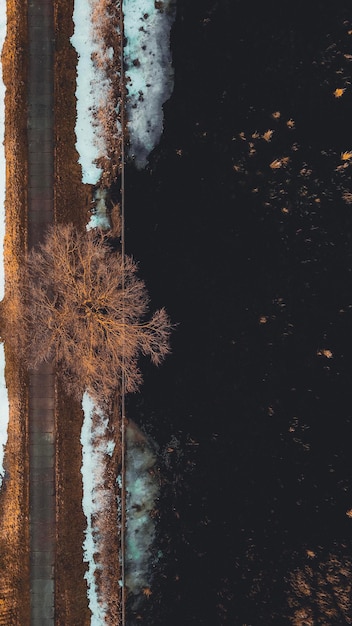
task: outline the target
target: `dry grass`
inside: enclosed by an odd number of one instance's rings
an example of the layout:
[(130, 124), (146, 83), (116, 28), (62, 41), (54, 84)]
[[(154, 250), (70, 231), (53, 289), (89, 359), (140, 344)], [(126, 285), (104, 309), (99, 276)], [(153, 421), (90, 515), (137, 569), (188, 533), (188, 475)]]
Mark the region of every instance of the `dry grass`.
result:
[[(8, 431), (8, 440), (4, 462), (6, 476), (0, 496), (0, 624), (29, 626), (29, 530), (28, 526), (29, 504), (28, 477), (28, 410), (26, 373), (18, 360), (15, 346), (5, 345), (6, 376), (10, 405), (10, 417)], [(26, 253), (27, 211), (27, 148), (26, 139), (27, 117), (26, 103), (27, 47), (27, 2), (23, 0), (7, 0), (8, 31), (2, 55), (3, 76), (6, 87), (6, 126), (5, 145), (7, 169), (6, 174), (6, 235), (5, 239), (6, 317), (7, 323), (20, 317), (18, 282), (23, 257)]]
[(82, 547), (86, 525), (86, 520), (82, 510), (82, 483), (80, 470), (82, 461), (81, 454), (80, 436), (83, 415), (80, 405), (67, 397), (60, 383), (57, 387), (56, 400), (57, 431), (56, 450), (57, 528), (56, 579), (56, 624), (64, 626), (70, 625), (89, 626), (91, 615), (87, 605), (87, 589), (84, 577), (86, 566), (83, 562)]
[(81, 180), (82, 174), (78, 159), (79, 155), (75, 147), (76, 138), (75, 131), (76, 109), (76, 99), (75, 95), (77, 55), (69, 40), (73, 32), (72, 14), (73, 10), (73, 0), (55, 0), (54, 5), (55, 35), (55, 86), (55, 167), (54, 175), (55, 185), (54, 191), (55, 215), (55, 221), (65, 223), (72, 222), (79, 228), (84, 229), (89, 218), (92, 198), (92, 186), (82, 184)]
[(29, 499), (28, 480), (29, 466), (28, 462), (27, 429), (27, 420), (28, 410), (26, 388), (26, 376), (16, 358), (14, 352), (6, 349), (6, 377), (8, 388), (10, 407), (10, 417), (5, 459), (6, 476), (2, 488), (0, 502), (0, 624), (29, 626), (29, 532), (28, 521)]

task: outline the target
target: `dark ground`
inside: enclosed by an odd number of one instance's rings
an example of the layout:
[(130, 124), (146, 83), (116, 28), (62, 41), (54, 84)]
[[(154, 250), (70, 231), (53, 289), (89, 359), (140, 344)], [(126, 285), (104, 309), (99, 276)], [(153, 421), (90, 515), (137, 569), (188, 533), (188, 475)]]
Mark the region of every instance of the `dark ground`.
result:
[[(352, 520), (345, 514), (352, 506), (350, 445), (352, 430), (351, 373), (352, 323), (351, 254), (352, 206), (341, 197), (351, 188), (349, 167), (335, 171), (342, 163), (340, 153), (352, 149), (350, 61), (345, 55), (352, 54), (351, 13), (347, 2), (265, 2), (178, 0), (172, 45), (175, 74), (175, 91), (165, 107), (165, 131), (145, 173), (127, 169), (127, 250), (138, 259), (150, 292), (153, 307), (164, 305), (178, 327), (173, 336), (173, 354), (159, 371), (146, 364), (143, 391), (128, 400), (128, 415), (146, 428), (160, 446), (163, 488), (160, 505), (159, 538), (164, 555), (163, 570), (155, 576), (153, 594), (145, 603), (143, 623), (157, 625), (279, 624), (351, 624), (351, 601), (340, 602), (349, 579)], [(291, 575), (299, 567), (306, 577), (308, 593), (293, 588)], [(275, 171), (269, 163), (288, 155), (290, 162)], [(270, 143), (250, 135), (275, 130)], [(337, 87), (347, 88), (340, 99), (332, 94)], [(280, 110), (279, 120), (270, 115)], [(293, 118), (294, 129), (285, 123)]]

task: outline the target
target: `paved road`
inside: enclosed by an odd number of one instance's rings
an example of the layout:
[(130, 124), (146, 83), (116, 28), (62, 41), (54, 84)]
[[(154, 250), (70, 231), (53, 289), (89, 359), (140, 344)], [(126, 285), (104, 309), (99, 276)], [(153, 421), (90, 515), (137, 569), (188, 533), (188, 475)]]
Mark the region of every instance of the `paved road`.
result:
[[(51, 365), (45, 364), (36, 372), (30, 372), (29, 402), (30, 488), (30, 542), (31, 626), (45, 626), (54, 625), (54, 567), (55, 545), (55, 460), (54, 375)], [(36, 246), (42, 239), (46, 228), (53, 220), (54, 127), (53, 100), (53, 73), (54, 33), (52, 0), (29, 0), (28, 7), (29, 41), (28, 130), (29, 155), (28, 218), (28, 247)]]

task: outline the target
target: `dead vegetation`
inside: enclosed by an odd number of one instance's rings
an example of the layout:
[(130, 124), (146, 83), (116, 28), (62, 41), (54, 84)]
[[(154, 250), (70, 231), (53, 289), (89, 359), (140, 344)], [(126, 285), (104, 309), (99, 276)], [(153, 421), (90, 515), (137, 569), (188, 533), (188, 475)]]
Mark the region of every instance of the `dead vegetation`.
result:
[[(16, 350), (5, 344), (6, 364), (6, 380), (10, 405), (10, 416), (8, 430), (8, 440), (4, 461), (6, 474), (0, 495), (0, 624), (17, 625), (29, 626), (29, 532), (28, 525), (29, 503), (28, 480), (27, 376), (22, 364), (18, 359)], [(6, 174), (6, 233), (4, 245), (6, 289), (5, 294), (6, 316), (2, 320), (2, 336), (5, 320), (7, 325), (20, 317), (19, 278), (27, 244), (27, 198), (26, 193), (27, 171), (27, 145), (26, 138), (27, 120), (26, 97), (27, 57), (27, 2), (23, 0), (7, 0), (7, 36), (2, 53), (3, 80), (6, 86), (6, 128), (5, 132)]]
[(345, 547), (342, 543), (341, 546), (336, 545), (339, 553), (331, 552), (324, 556), (311, 550), (307, 550), (308, 560), (306, 564), (294, 570), (290, 575), (289, 579), (290, 587), (287, 598), (290, 609), (289, 621), (294, 626), (314, 626), (318, 624), (352, 624), (351, 601), (351, 588), (352, 560), (345, 553)]
[(117, 482), (117, 474), (121, 472), (120, 422), (120, 403), (117, 395), (109, 413), (109, 425), (102, 437), (115, 440), (115, 446), (111, 456), (105, 455), (106, 464), (103, 479), (103, 493), (100, 494), (103, 501), (101, 508), (93, 517), (92, 524), (94, 531), (96, 551), (94, 558), (97, 565), (95, 575), (98, 597), (102, 598), (107, 608), (105, 621), (108, 626), (117, 626), (121, 619), (121, 588), (119, 582), (122, 578), (121, 569), (120, 551), (121, 539), (118, 521), (120, 517), (118, 502), (122, 497)]
[(125, 98), (125, 87), (122, 83), (121, 76), (121, 10), (119, 2), (111, 0), (101, 0), (92, 6), (92, 19), (94, 38), (100, 44), (93, 57), (93, 61), (97, 69), (108, 84), (108, 92), (107, 97), (94, 113), (97, 126), (97, 132), (103, 139), (106, 149), (106, 154), (97, 160), (97, 164), (103, 171), (101, 186), (108, 189), (117, 178), (121, 165), (122, 139), (123, 135), (121, 131), (125, 132), (122, 110), (123, 103)]
[(77, 56), (76, 52), (70, 43), (70, 37), (73, 32), (73, 24), (72, 19), (74, 0), (54, 0), (55, 53), (54, 88), (55, 123), (54, 202), (55, 221), (61, 223), (74, 222), (77, 227), (83, 230), (89, 218), (93, 192), (92, 185), (83, 185), (81, 167), (78, 161), (79, 156), (75, 147), (76, 139), (75, 131), (76, 111), (76, 96), (75, 98)]

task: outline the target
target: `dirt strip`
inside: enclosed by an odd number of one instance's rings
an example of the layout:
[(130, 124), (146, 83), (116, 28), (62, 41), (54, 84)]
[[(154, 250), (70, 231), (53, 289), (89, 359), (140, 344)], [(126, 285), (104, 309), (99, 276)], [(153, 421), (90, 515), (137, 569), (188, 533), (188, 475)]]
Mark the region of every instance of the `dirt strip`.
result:
[[(54, 466), (55, 442), (54, 417), (55, 395), (54, 373), (50, 364), (44, 364), (35, 372), (30, 372), (29, 383), (29, 443), (30, 487), (29, 494), (30, 516), (30, 599), (31, 625), (45, 626), (54, 625), (54, 566), (55, 544), (55, 496), (54, 491), (55, 479)], [(28, 5), (29, 61), (28, 90), (28, 242), (29, 248), (38, 244), (43, 238), (47, 226), (52, 223), (54, 214), (53, 189), (54, 161), (54, 116), (53, 107), (54, 75), (53, 66), (54, 46), (53, 8), (51, 0), (31, 0)]]

